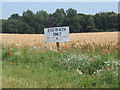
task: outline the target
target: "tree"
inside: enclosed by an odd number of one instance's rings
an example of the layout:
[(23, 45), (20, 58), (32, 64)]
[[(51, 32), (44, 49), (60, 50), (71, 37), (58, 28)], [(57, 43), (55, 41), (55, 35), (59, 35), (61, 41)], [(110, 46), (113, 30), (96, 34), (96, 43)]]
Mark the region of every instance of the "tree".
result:
[(114, 29), (112, 30), (116, 29), (118, 21), (118, 17), (117, 19), (118, 15), (113, 12), (103, 12), (95, 14), (94, 19), (95, 17), (95, 22), (96, 28), (97, 28), (102, 31), (107, 31), (111, 29)]
[(45, 27), (49, 28), (50, 27), (55, 27), (57, 24), (57, 20), (55, 19), (56, 18), (51, 15), (49, 15), (49, 17), (45, 19)]
[(32, 33), (30, 34), (34, 33), (34, 29), (29, 26), (25, 23), (20, 21), (21, 20), (13, 19), (9, 19), (8, 21), (4, 23), (3, 28), (4, 28), (3, 33), (18, 33), (25, 34), (30, 33), (28, 34)]
[(70, 31), (71, 33), (75, 33), (80, 32), (80, 29), (81, 27), (79, 23), (79, 17), (76, 10), (75, 10), (71, 8), (70, 8), (67, 10), (66, 11), (67, 14), (64, 21), (64, 25), (66, 25), (70, 26)]
[(120, 25), (119, 21), (120, 23), (119, 17), (120, 19), (120, 14), (119, 14), (112, 12), (103, 12), (97, 13), (94, 15), (88, 15), (80, 13), (76, 13), (78, 12), (74, 9), (70, 8), (68, 10), (64, 11), (64, 9), (60, 8), (62, 9), (56, 9), (56, 10), (53, 14), (49, 14), (45, 11), (41, 10), (42, 11), (36, 11), (38, 12), (34, 13), (30, 10), (23, 12), (22, 16), (20, 16), (16, 13), (11, 15), (7, 20), (2, 20), (2, 32), (5, 33), (30, 33), (43, 34), (44, 32), (44, 28), (54, 27), (59, 26), (69, 26), (70, 28), (70, 33), (90, 32), (105, 31), (117, 31), (117, 30)]
[(0, 19), (0, 33), (2, 33), (2, 19)]
[(120, 14), (118, 14), (118, 21), (117, 30), (120, 31)]
[(21, 15), (20, 17), (16, 12), (16, 14), (12, 14), (10, 17), (9, 19), (8, 17), (8, 21), (10, 19), (17, 19), (17, 20), (21, 19)]
[(40, 34), (40, 33), (43, 34), (44, 33), (45, 23), (46, 18), (50, 17), (49, 16), (47, 12), (42, 10), (37, 12), (36, 11), (35, 19), (35, 23), (34, 21), (35, 25), (34, 23), (35, 33)]
[(95, 26), (94, 17), (91, 15), (87, 15), (86, 18), (86, 23), (87, 21), (86, 27), (86, 31), (84, 32), (96, 32), (97, 30)]
[(86, 30), (86, 26), (87, 22), (85, 18), (86, 18), (86, 15), (84, 14), (78, 14), (79, 18), (79, 23), (81, 27), (80, 30), (80, 32), (84, 32)]
[(35, 18), (35, 14), (30, 10), (28, 10), (22, 13), (24, 14), (22, 15), (24, 22), (26, 22), (30, 27), (34, 27)]
[(56, 21), (56, 26), (62, 26), (63, 24), (63, 22), (65, 18), (66, 14), (64, 10), (65, 9), (60, 8), (62, 9), (58, 9), (54, 12), (56, 13), (52, 13), (54, 14), (52, 15)]

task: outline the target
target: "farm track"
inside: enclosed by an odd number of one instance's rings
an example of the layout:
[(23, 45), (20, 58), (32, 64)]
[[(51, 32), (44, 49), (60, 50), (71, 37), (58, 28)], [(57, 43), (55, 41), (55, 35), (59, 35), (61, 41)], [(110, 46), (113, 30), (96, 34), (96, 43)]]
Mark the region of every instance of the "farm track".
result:
[[(70, 42), (60, 43), (61, 46), (68, 45), (66, 46), (71, 46), (72, 48), (72, 45), (77, 46), (82, 45), (86, 43), (89, 44), (91, 43), (94, 44), (92, 43), (97, 44), (107, 44), (109, 45), (110, 43), (115, 45), (116, 44), (117, 46), (118, 40), (118, 32), (98, 32), (96, 33), (74, 33), (70, 34)], [(44, 47), (42, 48), (46, 47), (50, 48), (51, 47), (55, 47), (55, 43), (45, 43), (44, 40), (44, 35), (42, 34), (0, 34), (1, 38), (2, 36), (2, 40), (1, 44), (4, 46), (13, 47), (22, 47), (26, 46), (33, 47), (41, 47), (39, 48)]]

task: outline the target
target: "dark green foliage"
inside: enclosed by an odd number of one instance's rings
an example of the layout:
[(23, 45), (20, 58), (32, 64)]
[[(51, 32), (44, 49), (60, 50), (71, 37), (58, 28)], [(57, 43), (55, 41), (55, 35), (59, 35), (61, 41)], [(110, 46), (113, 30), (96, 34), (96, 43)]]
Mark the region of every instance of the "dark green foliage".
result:
[(54, 27), (65, 26), (69, 26), (70, 28), (70, 33), (74, 33), (89, 32), (103, 32), (114, 31), (118, 31), (119, 22), (118, 20), (119, 17), (117, 13), (111, 12), (103, 12), (97, 13), (94, 15), (89, 15), (78, 13), (77, 12), (75, 9), (69, 8), (68, 10), (64, 11), (64, 9), (60, 8), (62, 9), (56, 9), (56, 10), (53, 14), (49, 14), (45, 11), (41, 10), (42, 11), (36, 11), (38, 12), (34, 13), (30, 10), (23, 12), (22, 16), (20, 16), (16, 13), (11, 15), (7, 20), (2, 20), (2, 32), (5, 33), (11, 33), (30, 34), (34, 34), (32, 33), (39, 34), (43, 34), (44, 32), (44, 28)]
[(98, 13), (94, 16), (95, 20), (96, 28), (102, 31), (107, 31), (111, 29), (116, 30), (118, 29), (118, 14), (117, 14), (113, 12), (101, 12), (103, 13)]
[(4, 23), (3, 28), (3, 33), (18, 33), (25, 34), (30, 33), (28, 34), (33, 33), (34, 33), (34, 29), (28, 25), (28, 24), (16, 19), (9, 19)]
[(57, 9), (55, 12), (55, 14), (54, 12), (52, 16), (56, 19), (54, 20), (58, 21), (56, 22), (56, 26), (62, 26), (63, 24), (63, 22), (65, 18), (66, 14), (64, 10), (65, 9)]

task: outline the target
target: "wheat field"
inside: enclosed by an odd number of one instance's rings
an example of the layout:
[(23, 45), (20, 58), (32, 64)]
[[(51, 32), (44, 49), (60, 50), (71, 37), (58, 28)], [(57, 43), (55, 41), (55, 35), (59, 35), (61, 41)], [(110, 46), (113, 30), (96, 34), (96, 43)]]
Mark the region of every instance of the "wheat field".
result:
[[(118, 46), (118, 32), (98, 32), (94, 33), (74, 33), (70, 34), (70, 42), (68, 42), (60, 43), (60, 47), (65, 46), (67, 46), (73, 48), (73, 47), (76, 48), (80, 48), (85, 45), (87, 46), (100, 45), (100, 46), (105, 45), (116, 46), (114, 47)], [(15, 48), (22, 47), (26, 46), (36, 48), (55, 48), (56, 44), (54, 43), (45, 43), (44, 38), (44, 34), (0, 34), (0, 35), (2, 38), (2, 42), (1, 42), (4, 47), (11, 47)]]

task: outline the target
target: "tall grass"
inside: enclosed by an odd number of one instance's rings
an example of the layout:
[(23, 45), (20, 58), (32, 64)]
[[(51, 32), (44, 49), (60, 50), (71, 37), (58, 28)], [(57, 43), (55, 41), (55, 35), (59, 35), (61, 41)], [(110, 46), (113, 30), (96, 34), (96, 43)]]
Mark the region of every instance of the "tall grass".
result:
[[(61, 51), (56, 51), (55, 49), (29, 48), (26, 47), (22, 48), (9, 48), (3, 47), (2, 51), (3, 73), (3, 88), (117, 88), (118, 86), (118, 64), (119, 66), (118, 56), (116, 50), (118, 49), (109, 49), (97, 48), (93, 50), (88, 47), (84, 48), (84, 50), (82, 49), (70, 48), (69, 50), (69, 47), (65, 48), (61, 48)], [(12, 52), (12, 54), (9, 53)]]

